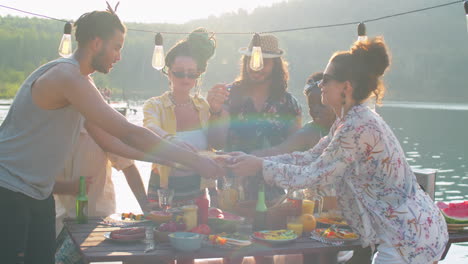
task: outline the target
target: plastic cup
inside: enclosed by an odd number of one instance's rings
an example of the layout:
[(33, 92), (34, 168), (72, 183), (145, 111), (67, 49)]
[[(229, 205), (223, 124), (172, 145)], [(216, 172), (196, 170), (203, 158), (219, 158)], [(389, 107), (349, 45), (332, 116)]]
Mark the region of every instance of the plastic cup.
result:
[(298, 237), (302, 236), (303, 230), (303, 225), (301, 220), (300, 217), (292, 216), (291, 216), (287, 218), (287, 229), (290, 230), (294, 231), (297, 235)]
[(170, 189), (159, 189), (157, 190), (158, 198), (160, 200), (158, 200), (160, 208), (164, 210), (162, 211), (167, 211), (172, 206), (172, 202), (174, 194), (174, 190)]

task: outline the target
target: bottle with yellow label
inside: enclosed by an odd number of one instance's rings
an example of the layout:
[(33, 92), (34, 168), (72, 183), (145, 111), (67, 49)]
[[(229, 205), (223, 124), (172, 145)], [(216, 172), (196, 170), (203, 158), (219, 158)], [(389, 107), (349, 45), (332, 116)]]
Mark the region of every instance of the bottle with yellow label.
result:
[(187, 205), (182, 207), (183, 213), (183, 217), (186, 227), (187, 230), (190, 230), (194, 228), (198, 225), (198, 216), (197, 212), (198, 210), (198, 206), (196, 205)]

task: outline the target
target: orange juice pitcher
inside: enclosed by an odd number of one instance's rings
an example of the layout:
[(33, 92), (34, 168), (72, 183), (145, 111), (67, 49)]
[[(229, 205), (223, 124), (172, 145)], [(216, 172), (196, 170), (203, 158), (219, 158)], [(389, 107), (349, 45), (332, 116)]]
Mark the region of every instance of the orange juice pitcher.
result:
[(314, 214), (315, 205), (315, 201), (309, 200), (303, 200), (302, 203), (302, 214)]

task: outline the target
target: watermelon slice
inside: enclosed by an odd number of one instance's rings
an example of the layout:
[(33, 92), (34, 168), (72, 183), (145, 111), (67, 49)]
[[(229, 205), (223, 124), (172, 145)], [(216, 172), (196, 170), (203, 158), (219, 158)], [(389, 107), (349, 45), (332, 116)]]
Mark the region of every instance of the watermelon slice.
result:
[(468, 201), (463, 201), (465, 202), (457, 203), (449, 203), (449, 204), (442, 202), (437, 202), (437, 205), (442, 212), (448, 224), (468, 224)]
[(217, 233), (226, 232), (235, 232), (236, 230), (236, 226), (244, 221), (244, 218), (240, 216), (230, 213), (214, 207), (210, 207), (208, 211), (208, 223), (211, 228)]

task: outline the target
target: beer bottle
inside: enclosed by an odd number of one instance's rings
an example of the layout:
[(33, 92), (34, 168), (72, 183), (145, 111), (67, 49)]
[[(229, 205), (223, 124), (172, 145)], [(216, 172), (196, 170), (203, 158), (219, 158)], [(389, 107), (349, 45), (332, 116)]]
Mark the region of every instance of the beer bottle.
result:
[(266, 230), (266, 228), (267, 207), (265, 203), (265, 198), (264, 185), (263, 183), (259, 185), (258, 197), (254, 216), (253, 229), (253, 231), (257, 231)]
[(86, 191), (86, 183), (85, 178), (84, 176), (80, 176), (79, 194), (78, 195), (76, 199), (76, 219), (77, 223), (82, 224), (83, 224), (88, 222), (88, 199)]

